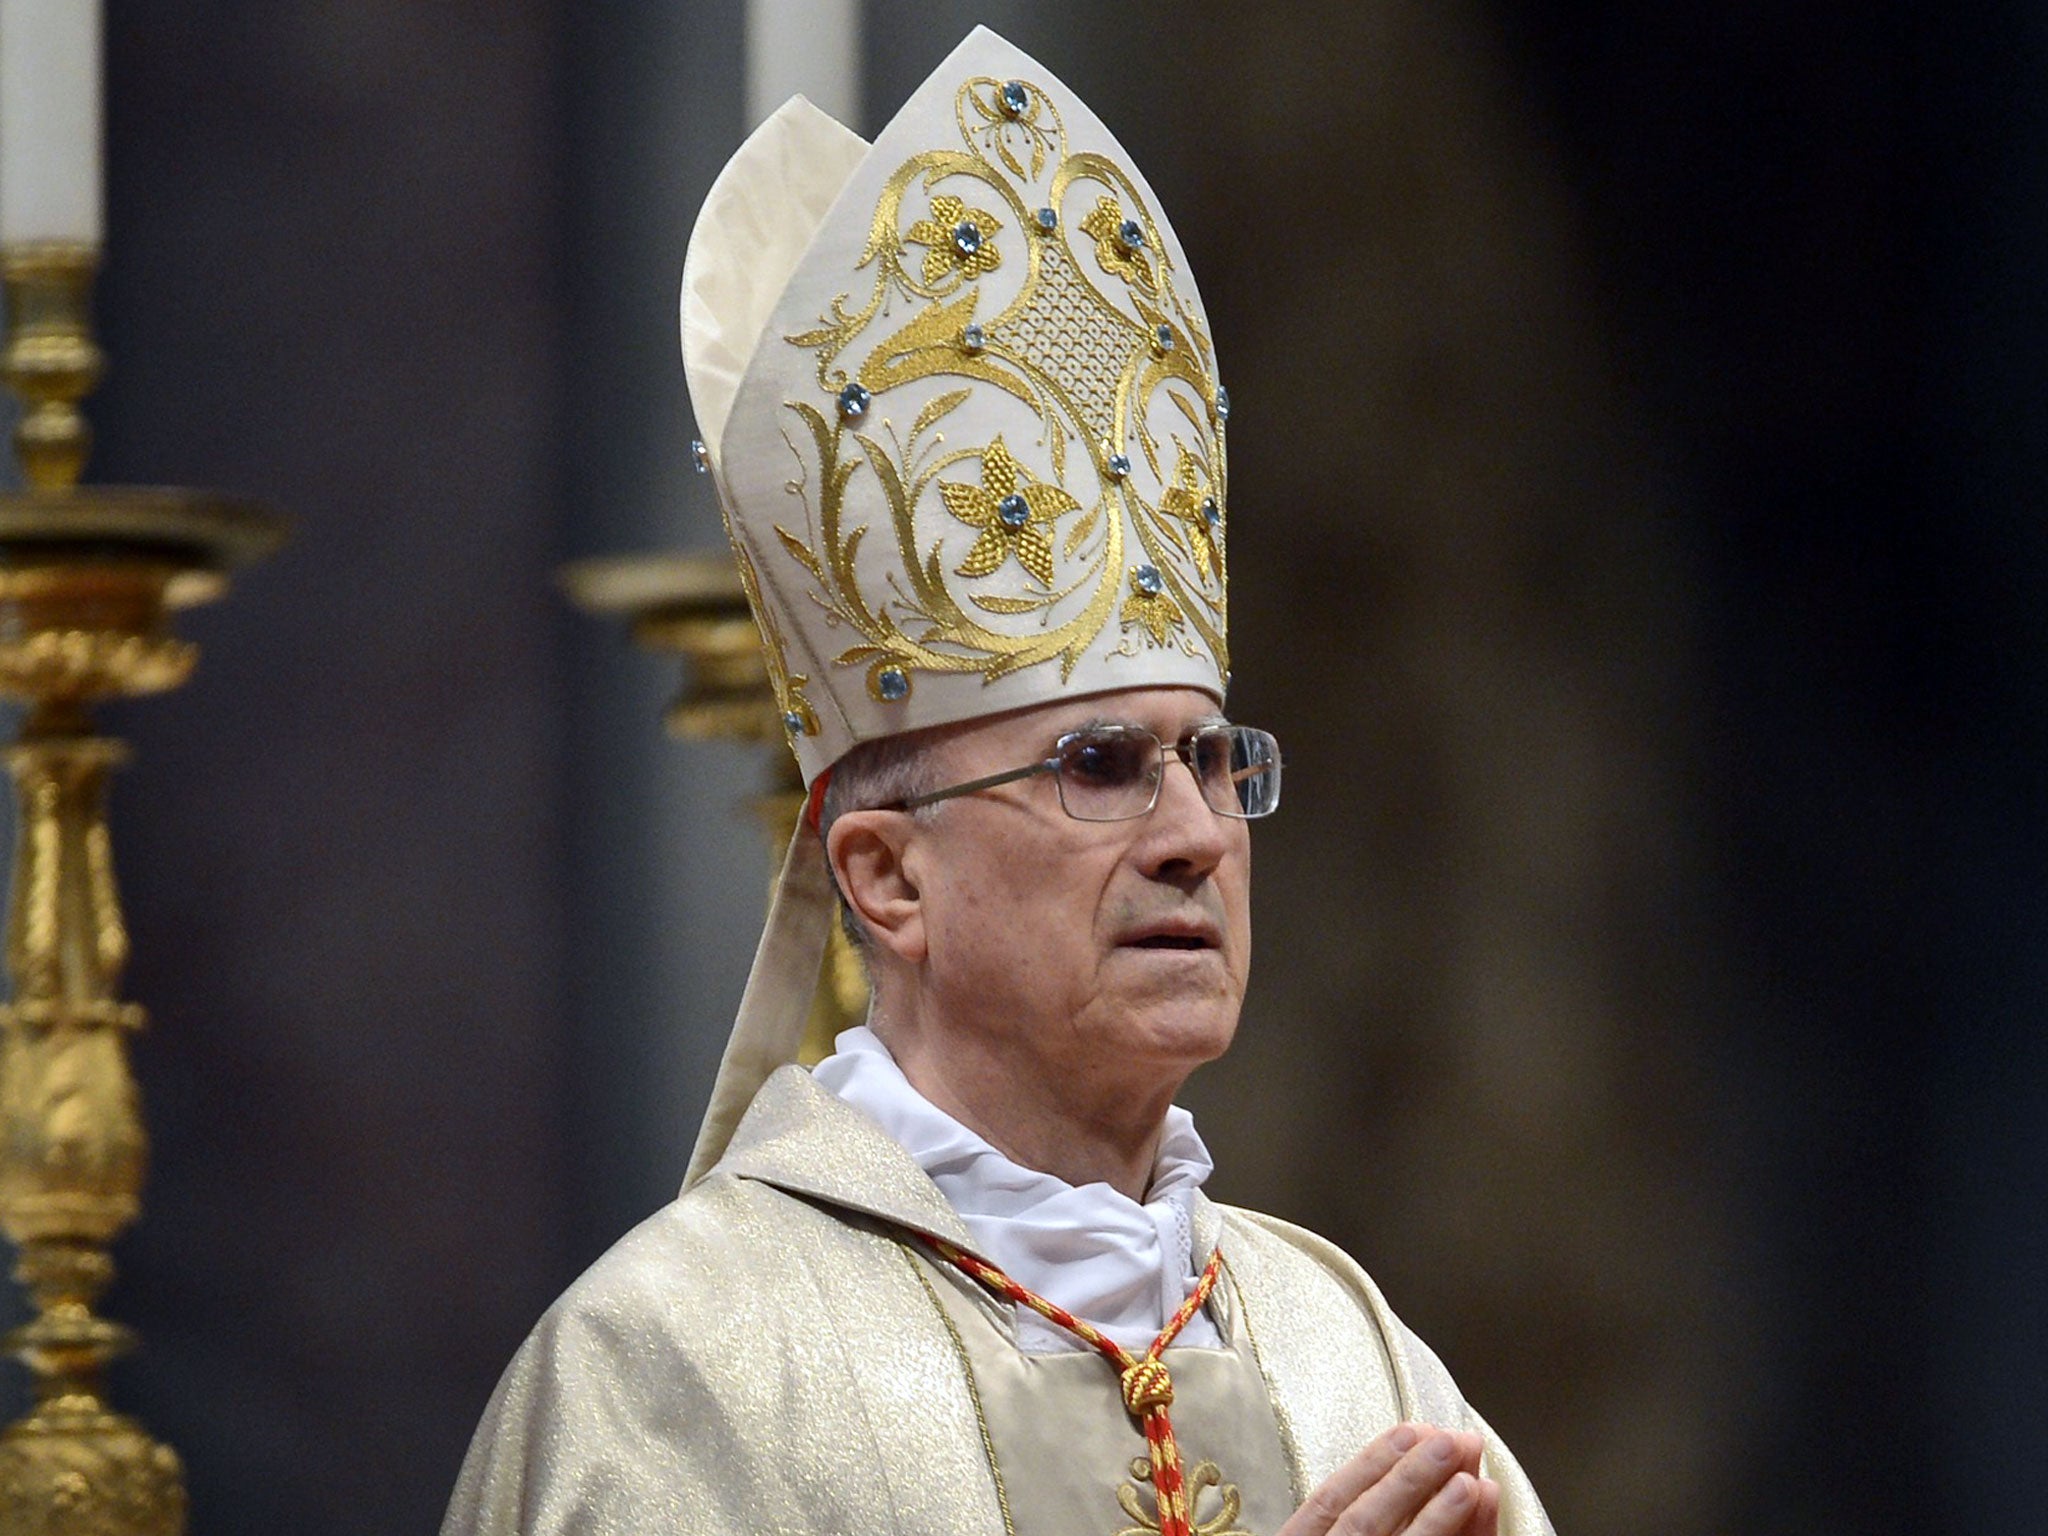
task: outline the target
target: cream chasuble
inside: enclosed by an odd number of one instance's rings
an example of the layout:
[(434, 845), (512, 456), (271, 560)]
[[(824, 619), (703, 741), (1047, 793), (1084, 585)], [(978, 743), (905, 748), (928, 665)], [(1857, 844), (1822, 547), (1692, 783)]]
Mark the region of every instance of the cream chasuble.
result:
[[(553, 1306), (510, 1366), (477, 1430), (442, 1536), (640, 1536), (660, 1532), (1112, 1535), (1146, 1529), (1153, 1501), (1140, 1477), (1144, 1439), (1122, 1408), (1114, 1372), (1097, 1356), (1019, 1351), (1012, 1309), (901, 1235), (914, 1228), (972, 1250), (972, 1236), (930, 1180), (873, 1122), (788, 1067), (768, 1080), (712, 1175), (624, 1238)], [(1537, 1536), (1551, 1529), (1519, 1466), (1462, 1398), (1438, 1360), (1393, 1317), (1366, 1276), (1336, 1249), (1298, 1228), (1195, 1198), (1195, 1249), (1222, 1248), (1227, 1270), (1211, 1304), (1223, 1346), (1168, 1350), (1177, 1390), (1173, 1409), (1201, 1530), (1270, 1536), (1301, 1498), (1378, 1433), (1405, 1418), (1485, 1433), (1485, 1470), (1502, 1484), (1502, 1536)]]

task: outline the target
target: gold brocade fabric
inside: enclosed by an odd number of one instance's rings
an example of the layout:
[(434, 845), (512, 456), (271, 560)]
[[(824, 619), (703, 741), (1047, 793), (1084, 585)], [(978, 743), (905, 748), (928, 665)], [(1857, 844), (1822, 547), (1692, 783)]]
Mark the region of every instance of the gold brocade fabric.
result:
[[(1022, 1356), (1014, 1347), (1014, 1318), (968, 1278), (913, 1251), (896, 1229), (914, 1226), (971, 1249), (971, 1238), (938, 1191), (895, 1142), (792, 1066), (768, 1080), (711, 1176), (627, 1236), (552, 1307), (508, 1369), (477, 1430), (442, 1536), (643, 1536), (647, 1533), (1041, 1533), (1112, 1536), (1145, 1530), (1151, 1492), (1134, 1473), (1144, 1442), (1123, 1411), (1113, 1374), (1094, 1355)], [(1225, 1348), (1172, 1350), (1177, 1425), (1185, 1418), (1189, 1470), (1213, 1462), (1216, 1476), (1194, 1489), (1197, 1524), (1210, 1536), (1269, 1536), (1298, 1500), (1373, 1436), (1404, 1417), (1486, 1431), (1488, 1472), (1503, 1484), (1502, 1536), (1540, 1536), (1551, 1529), (1518, 1466), (1461, 1398), (1441, 1364), (1395, 1319), (1357, 1266), (1315, 1237), (1262, 1216), (1200, 1202), (1195, 1246), (1220, 1242), (1228, 1269), (1212, 1305)]]

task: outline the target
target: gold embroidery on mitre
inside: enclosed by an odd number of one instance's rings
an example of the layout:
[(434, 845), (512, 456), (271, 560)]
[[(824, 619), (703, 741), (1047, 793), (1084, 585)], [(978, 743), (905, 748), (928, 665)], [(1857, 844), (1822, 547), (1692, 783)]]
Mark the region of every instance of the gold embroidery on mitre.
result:
[(1126, 317), (1089, 282), (1079, 264), (1063, 246), (1047, 245), (1040, 249), (1033, 282), (992, 329), (997, 345), (1012, 355), (1029, 359), (1056, 401), (1065, 407), (1091, 441), (1120, 436), (1119, 405), (1125, 397), (1125, 377), (1135, 342), (1142, 342), (1142, 335), (1134, 335)]
[[(1048, 152), (1064, 140), (1064, 126), (1056, 107), (1042, 91), (1024, 82), (998, 81), (984, 77), (971, 80), (956, 99), (956, 112), (963, 134), (971, 143), (978, 138), (985, 151), (994, 150), (1004, 167), (1017, 179), (1027, 179), (1027, 172), (1011, 146), (1021, 138), (1030, 156), (1029, 180), (1036, 180), (1041, 175)], [(1013, 84), (1023, 93), (1023, 105), (1014, 109), (1006, 98)], [(966, 115), (971, 109), (979, 124), (970, 128)], [(1050, 119), (1050, 128), (1041, 125), (1041, 118)]]
[[(790, 487), (805, 497), (805, 528), (776, 527), (781, 547), (811, 577), (810, 600), (852, 640), (832, 662), (866, 669), (871, 696), (901, 700), (914, 672), (977, 673), (990, 682), (1023, 668), (1056, 661), (1063, 681), (1111, 622), (1227, 671), (1222, 547), (1199, 509), (1223, 484), (1223, 453), (1211, 344), (1134, 181), (1106, 155), (1067, 151), (1065, 124), (1049, 95), (1027, 82), (974, 78), (955, 92), (962, 149), (934, 148), (909, 157), (884, 183), (855, 271), (872, 275), (866, 294), (838, 293), (814, 326), (785, 338), (813, 355), (826, 401), (785, 400), (798, 429), (784, 435), (802, 470)], [(1038, 416), (1037, 443), (994, 434), (982, 448), (948, 446), (945, 419), (984, 389), (997, 389)], [(1146, 568), (1164, 573), (1157, 590), (1125, 589), (1127, 544), (1135, 532)], [(956, 386), (920, 394), (907, 433), (889, 409), (892, 392), (927, 380)], [(1194, 433), (1160, 442), (1152, 411), (1169, 400)], [(1165, 490), (1156, 506), (1131, 482), (1130, 462), (1140, 459)], [(1096, 284), (1078, 248), (1118, 282), (1116, 299)], [(1091, 212), (1071, 230), (1062, 214), (1070, 191)], [(1024, 238), (998, 251), (997, 233), (1015, 228)], [(1130, 633), (1110, 656), (1142, 654)], [(1000, 272), (1001, 295), (984, 302), (985, 282)], [(1202, 490), (1186, 508), (1177, 490)]]
[[(1205, 1459), (1187, 1470), (1183, 1488), (1194, 1536), (1251, 1536), (1236, 1525), (1243, 1501), (1237, 1485), (1224, 1482), (1216, 1462)], [(1116, 1532), (1114, 1536), (1156, 1536), (1160, 1529), (1156, 1489), (1152, 1489), (1152, 1468), (1148, 1457), (1133, 1458), (1129, 1474), (1132, 1481), (1117, 1487), (1117, 1500), (1132, 1524)], [(1201, 1496), (1212, 1489), (1217, 1493), (1218, 1504), (1206, 1518), (1201, 1514)], [(1138, 1485), (1144, 1485), (1152, 1496), (1152, 1509), (1147, 1510)]]
[(1095, 238), (1097, 260), (1105, 270), (1150, 294), (1155, 291), (1148, 241), (1144, 237), (1142, 224), (1131, 221), (1139, 236), (1135, 242), (1125, 240), (1125, 218), (1120, 202), (1106, 195), (1099, 198), (1095, 208), (1080, 224), (1081, 231)]
[(979, 530), (979, 536), (955, 574), (968, 577), (988, 576), (1012, 557), (1043, 585), (1050, 588), (1054, 580), (1052, 544), (1046, 533), (1061, 513), (1079, 510), (1079, 502), (1056, 484), (1032, 478), (1010, 453), (999, 434), (982, 456), (981, 484), (941, 481), (940, 488), (945, 506), (957, 519)]
[(1169, 645), (1172, 632), (1184, 624), (1184, 611), (1166, 589), (1160, 572), (1153, 566), (1133, 567), (1129, 574), (1130, 593), (1121, 608), (1120, 623), (1125, 631), (1136, 625), (1142, 628), (1153, 646)]
[(788, 670), (785, 639), (774, 612), (761, 598), (756, 568), (744, 545), (738, 539), (730, 539), (743, 590), (762, 635), (765, 665), (785, 727), (796, 726), (789, 734), (815, 735), (819, 729), (818, 718), (804, 691), (809, 679), (805, 674), (793, 674)]
[(1222, 576), (1221, 552), (1222, 519), (1221, 502), (1211, 494), (1197, 459), (1182, 446), (1179, 453), (1174, 482), (1167, 487), (1161, 499), (1160, 512), (1184, 525), (1177, 533), (1185, 540), (1205, 581), (1214, 581)]
[(999, 267), (1001, 259), (994, 237), (1004, 227), (994, 214), (979, 208), (970, 208), (958, 197), (938, 196), (931, 199), (931, 215), (914, 223), (905, 237), (908, 242), (928, 246), (922, 270), (923, 281), (928, 287), (940, 283), (951, 272), (965, 279), (975, 279)]

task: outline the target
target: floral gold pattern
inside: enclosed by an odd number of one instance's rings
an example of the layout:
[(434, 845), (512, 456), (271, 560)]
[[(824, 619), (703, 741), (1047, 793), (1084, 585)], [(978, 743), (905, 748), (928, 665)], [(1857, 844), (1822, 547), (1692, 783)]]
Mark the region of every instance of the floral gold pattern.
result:
[[(1185, 1491), (1193, 1536), (1251, 1536), (1236, 1525), (1243, 1502), (1238, 1486), (1224, 1482), (1217, 1463), (1205, 1459), (1186, 1471)], [(1133, 1481), (1117, 1488), (1118, 1501), (1132, 1524), (1116, 1532), (1114, 1536), (1159, 1536), (1160, 1520), (1155, 1508), (1147, 1511), (1137, 1485), (1151, 1485), (1154, 1473), (1148, 1458), (1133, 1458), (1129, 1472)], [(1205, 1519), (1201, 1510), (1202, 1495), (1210, 1490), (1217, 1492), (1219, 1504)]]
[(914, 223), (906, 234), (907, 241), (928, 247), (921, 275), (925, 286), (936, 286), (953, 273), (969, 281), (999, 268), (1001, 259), (993, 237), (1004, 227), (995, 215), (981, 208), (969, 208), (960, 198), (942, 195), (931, 199), (931, 215)]
[(1125, 214), (1116, 198), (1105, 196), (1099, 199), (1094, 209), (1081, 223), (1080, 229), (1096, 241), (1095, 254), (1104, 270), (1141, 289), (1149, 296), (1155, 292), (1153, 269), (1143, 244), (1134, 249), (1122, 239)]
[(1120, 626), (1127, 630), (1134, 625), (1142, 626), (1151, 644), (1163, 646), (1170, 643), (1172, 632), (1182, 626), (1185, 616), (1181, 608), (1165, 590), (1156, 569), (1150, 566), (1134, 568), (1129, 575), (1130, 595), (1125, 599), (1120, 612)]
[[(1048, 156), (1065, 132), (1057, 111), (1043, 92), (1023, 82), (979, 79), (970, 82), (960, 101), (962, 131), (972, 140), (977, 137), (984, 150), (994, 152), (1006, 170), (1019, 179), (1038, 179)], [(1023, 91), (1025, 104), (1021, 110), (1012, 110), (1004, 99), (1013, 86)], [(979, 121), (979, 135), (970, 132), (965, 116), (970, 110)], [(1028, 173), (1016, 150), (1021, 147), (1030, 160)]]
[[(1224, 483), (1214, 361), (1205, 323), (1134, 180), (1110, 155), (1070, 150), (1061, 113), (1041, 86), (977, 76), (956, 88), (959, 147), (936, 146), (907, 157), (884, 181), (854, 270), (868, 286), (836, 295), (814, 324), (784, 338), (813, 356), (822, 398), (785, 399), (801, 524), (785, 518), (761, 560), (793, 559), (807, 600), (848, 637), (831, 664), (865, 669), (872, 697), (879, 679), (910, 681), (917, 673), (978, 673), (985, 682), (1054, 662), (1063, 682), (1112, 622), (1227, 671), (1222, 550), (1200, 508)], [(980, 435), (948, 443), (949, 418), (971, 399)], [(993, 236), (1012, 225), (1045, 232), (1001, 257)], [(1093, 209), (1078, 225), (1037, 219), (1073, 199)], [(856, 384), (871, 402), (851, 419), (832, 400)], [(997, 405), (1037, 430), (994, 430), (988, 419)], [(1153, 589), (1123, 588), (1133, 569), (1153, 571)], [(1122, 280), (1106, 291), (1091, 276), (1098, 266)], [(1107, 657), (1141, 654), (1128, 638)], [(1176, 413), (1193, 436), (1160, 425)]]
[(1210, 582), (1220, 579), (1222, 571), (1219, 537), (1221, 529), (1220, 505), (1211, 495), (1196, 459), (1184, 447), (1179, 451), (1175, 480), (1162, 494), (1160, 511), (1183, 525), (1180, 531), (1204, 580)]
[(1042, 584), (1050, 587), (1054, 578), (1052, 545), (1046, 531), (1060, 514), (1079, 510), (1080, 503), (1057, 485), (1032, 479), (998, 437), (983, 454), (980, 485), (941, 481), (940, 488), (946, 508), (963, 522), (980, 530), (978, 539), (954, 574), (978, 578), (996, 571), (1011, 555)]

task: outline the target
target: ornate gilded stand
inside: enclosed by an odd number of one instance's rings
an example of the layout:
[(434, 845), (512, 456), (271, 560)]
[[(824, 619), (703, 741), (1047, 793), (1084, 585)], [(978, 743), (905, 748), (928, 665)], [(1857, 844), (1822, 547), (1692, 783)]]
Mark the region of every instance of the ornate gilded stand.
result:
[[(684, 683), (665, 716), (670, 730), (679, 737), (771, 744), (773, 786), (751, 802), (770, 844), (770, 858), (777, 860), (793, 834), (806, 797), (795, 758), (787, 749), (779, 711), (769, 680), (760, 635), (749, 610), (739, 572), (728, 552), (618, 557), (580, 562), (563, 571), (564, 584), (573, 600), (589, 613), (628, 619), (633, 640), (651, 653), (681, 657), (688, 663)], [(868, 984), (860, 960), (835, 926), (831, 935), (800, 1058), (812, 1064), (830, 1052), (833, 1036), (866, 1016)]]
[(104, 366), (89, 325), (94, 248), (50, 243), (0, 250), (9, 325), (0, 370), (24, 407), (13, 438), (28, 490), (0, 498), (0, 693), (27, 707), (15, 742), (3, 752), (16, 789), (17, 820), (5, 949), (13, 1001), (0, 1006), (0, 1219), (36, 1315), (3, 1342), (33, 1375), (34, 1408), (0, 1433), (0, 1531), (10, 1536), (175, 1536), (185, 1528), (185, 1494), (177, 1455), (105, 1403), (104, 1366), (133, 1343), (130, 1331), (93, 1310), (114, 1272), (108, 1248), (139, 1212), (147, 1143), (126, 1041), (145, 1013), (118, 996), (129, 945), (114, 879), (105, 804), (108, 773), (126, 758), (126, 746), (92, 731), (91, 708), (101, 700), (174, 690), (192, 673), (197, 649), (171, 632), (173, 612), (223, 595), (231, 572), (269, 554), (283, 539), (282, 521), (254, 507), (199, 491), (78, 485), (91, 437), (79, 408)]

